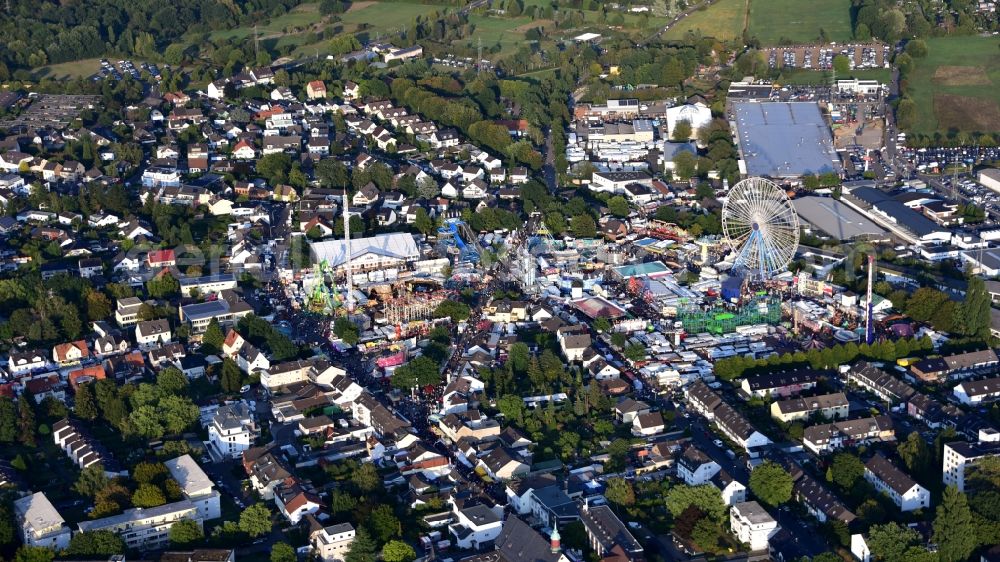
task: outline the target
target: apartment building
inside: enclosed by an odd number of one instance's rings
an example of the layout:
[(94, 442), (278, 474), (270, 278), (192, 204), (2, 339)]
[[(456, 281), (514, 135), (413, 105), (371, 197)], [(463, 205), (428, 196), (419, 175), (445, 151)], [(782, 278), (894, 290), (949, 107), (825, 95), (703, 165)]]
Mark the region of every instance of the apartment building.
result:
[(234, 404), (224, 405), (217, 410), (208, 427), (209, 443), (209, 450), (213, 457), (219, 460), (226, 458), (238, 458), (246, 450), (250, 448), (260, 431), (254, 419), (252, 411), (245, 402), (239, 402)]
[(128, 508), (124, 513), (104, 518), (80, 522), (77, 529), (81, 532), (89, 532), (107, 530), (120, 536), (128, 548), (142, 551), (160, 549), (169, 545), (169, 532), (173, 524), (183, 519), (191, 519), (201, 526), (203, 521), (199, 515), (198, 507), (186, 498), (180, 501), (150, 508)]
[(876, 454), (865, 465), (865, 479), (875, 486), (877, 490), (885, 494), (904, 512), (930, 507), (930, 495), (928, 490), (920, 485), (880, 454)]
[(851, 420), (847, 420), (807, 427), (803, 433), (803, 445), (808, 449), (817, 454), (828, 453), (843, 447), (853, 446), (878, 441), (895, 441), (895, 434), (892, 422), (888, 416), (881, 415), (873, 417)]
[(180, 487), (184, 497), (196, 506), (199, 518), (203, 520), (209, 520), (221, 517), (220, 494), (214, 487), (214, 483), (190, 455), (186, 454), (179, 457), (162, 462)]
[(777, 533), (780, 528), (776, 520), (754, 500), (733, 505), (730, 511), (730, 518), (731, 530), (740, 542), (750, 545), (750, 551), (759, 551), (768, 549), (769, 539)]
[(942, 480), (946, 486), (953, 485), (957, 487), (959, 491), (965, 492), (965, 484), (966, 468), (985, 458), (1000, 456), (1000, 441), (981, 441), (976, 443), (964, 442), (956, 442), (945, 444), (943, 449)]
[(317, 556), (324, 562), (337, 562), (343, 560), (355, 538), (356, 532), (351, 524), (345, 523), (324, 527), (320, 526), (314, 519), (310, 518), (312, 526), (310, 537), (310, 542)]
[(71, 531), (62, 517), (48, 499), (42, 491), (14, 500), (14, 510), (20, 529), (20, 534), (23, 544), (30, 546), (51, 548), (55, 550), (61, 550), (68, 547), (71, 536)]
[(806, 419), (817, 413), (827, 419), (846, 418), (849, 411), (849, 403), (846, 396), (842, 391), (817, 396), (792, 398), (771, 403), (770, 412), (772, 417), (786, 424), (796, 420)]

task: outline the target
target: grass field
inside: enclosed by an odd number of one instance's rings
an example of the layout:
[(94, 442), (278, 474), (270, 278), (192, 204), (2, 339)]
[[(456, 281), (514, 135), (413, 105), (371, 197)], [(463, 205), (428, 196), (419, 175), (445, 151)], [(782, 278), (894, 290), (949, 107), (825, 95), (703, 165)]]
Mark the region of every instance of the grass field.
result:
[(939, 131), (957, 130), (969, 132), (994, 132), (1000, 129), (1000, 59), (997, 55), (1000, 39), (993, 37), (956, 37), (927, 39), (929, 55), (925, 58), (917, 60), (914, 68), (907, 77), (905, 92), (917, 105), (914, 132), (929, 134)]
[(670, 40), (679, 40), (684, 38), (689, 31), (697, 32), (704, 36), (709, 36), (725, 41), (738, 39), (741, 37), (745, 19), (746, 4), (748, 0), (717, 0), (715, 3), (703, 10), (699, 10), (684, 18), (664, 33), (663, 38)]
[(816, 42), (820, 36), (820, 29), (824, 30), (829, 41), (838, 42), (849, 41), (852, 37), (850, 18), (851, 0), (812, 0), (805, 2), (798, 0), (751, 0), (749, 30), (751, 36), (755, 36), (765, 45), (777, 45), (784, 38), (795, 44)]
[[(37, 69), (34, 73), (41, 78), (50, 78), (59, 80), (64, 79), (74, 79), (84, 77), (88, 77), (94, 75), (101, 67), (99, 58), (94, 58), (49, 65)], [(137, 65), (139, 61), (131, 58)]]
[(391, 31), (409, 26), (417, 17), (445, 10), (445, 6), (394, 2), (373, 2), (359, 9), (351, 9), (340, 17), (345, 25), (352, 25), (369, 24), (374, 29)]

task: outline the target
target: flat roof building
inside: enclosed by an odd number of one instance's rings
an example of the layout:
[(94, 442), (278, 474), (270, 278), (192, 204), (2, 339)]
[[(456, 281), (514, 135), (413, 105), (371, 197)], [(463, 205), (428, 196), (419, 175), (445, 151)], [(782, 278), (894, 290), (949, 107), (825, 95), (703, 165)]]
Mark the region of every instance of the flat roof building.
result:
[(14, 502), (14, 509), (21, 531), (21, 537), (24, 544), (29, 546), (44, 547), (60, 550), (67, 548), (71, 537), (71, 530), (65, 525), (65, 521), (48, 499), (43, 492), (39, 492), (20, 498)]
[(842, 165), (834, 147), (832, 133), (816, 102), (739, 102), (734, 104), (735, 127), (740, 154), (748, 175), (778, 178), (793, 178), (811, 174), (842, 173)]
[(874, 237), (880, 239), (887, 237), (886, 231), (868, 218), (841, 202), (830, 197), (808, 196), (792, 200), (795, 210), (802, 219), (830, 236), (839, 240), (849, 240), (860, 237)]

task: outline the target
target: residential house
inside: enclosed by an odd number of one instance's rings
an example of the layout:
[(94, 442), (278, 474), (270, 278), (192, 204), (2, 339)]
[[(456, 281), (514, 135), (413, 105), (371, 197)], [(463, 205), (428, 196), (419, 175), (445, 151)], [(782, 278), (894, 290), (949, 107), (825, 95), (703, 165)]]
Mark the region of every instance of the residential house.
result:
[(322, 506), (322, 501), (313, 491), (309, 490), (296, 478), (292, 477), (274, 487), (274, 502), (281, 514), (293, 525), (297, 524), (307, 515), (315, 514)]
[(316, 523), (314, 518), (308, 517), (311, 523), (310, 542), (316, 554), (322, 562), (342, 562), (349, 551), (356, 534), (354, 527), (349, 523), (344, 523), (323, 527)]
[(807, 419), (813, 415), (817, 414), (827, 419), (847, 418), (849, 408), (849, 403), (846, 396), (842, 391), (818, 396), (792, 398), (773, 402), (770, 407), (771, 416), (780, 421), (786, 423), (797, 420)]
[(24, 351), (11, 351), (8, 360), (8, 370), (10, 374), (16, 376), (30, 373), (33, 371), (46, 368), (48, 364), (45, 353), (39, 350), (28, 350)]
[(138, 297), (127, 297), (116, 300), (115, 318), (119, 326), (124, 327), (139, 323), (139, 311), (143, 303)]
[(722, 403), (721, 397), (716, 393), (702, 380), (699, 379), (685, 387), (685, 394), (686, 400), (690, 408), (710, 421), (714, 420), (715, 416), (715, 411)]
[(877, 490), (885, 494), (903, 511), (911, 511), (930, 507), (930, 494), (928, 490), (915, 482), (910, 476), (903, 472), (880, 453), (876, 453), (865, 465), (865, 479), (871, 483)]
[(665, 429), (665, 423), (660, 412), (651, 412), (644, 414), (640, 414), (633, 419), (632, 426), (632, 435), (642, 437), (650, 437), (662, 433)]
[(77, 341), (58, 344), (53, 348), (53, 361), (61, 367), (66, 367), (76, 365), (85, 359), (89, 358), (90, 352), (88, 344), (83, 340), (77, 340)]
[(585, 502), (580, 515), (590, 546), (602, 560), (616, 560), (634, 562), (638, 562), (645, 559), (643, 547), (635, 538), (626, 526), (611, 509), (608, 505), (596, 505), (592, 506)]
[(723, 401), (715, 411), (715, 421), (720, 431), (737, 444), (745, 449), (751, 458), (759, 457), (771, 443), (770, 439), (755, 428), (743, 415)]
[(523, 461), (518, 453), (504, 446), (501, 446), (494, 449), (479, 459), (478, 466), (483, 468), (488, 475), (495, 480), (499, 480), (503, 481), (523, 475), (530, 471), (530, 465)]
[(767, 373), (745, 377), (741, 383), (741, 389), (749, 396), (762, 398), (779, 396), (784, 397), (795, 395), (815, 387), (821, 378), (825, 378), (833, 373), (806, 369), (792, 371)]
[(467, 550), (478, 550), (484, 546), (493, 542), (500, 536), (504, 522), (500, 516), (502, 512), (498, 507), (493, 509), (481, 504), (459, 508), (459, 503), (453, 503), (454, 523), (449, 525), (449, 532), (454, 539), (454, 544), (459, 548)]
[(862, 361), (852, 366), (847, 375), (847, 381), (874, 394), (884, 401), (892, 403), (903, 402), (912, 396), (916, 391), (911, 387), (890, 374), (869, 363)]
[(831, 423), (816, 425), (805, 428), (803, 435), (803, 445), (808, 449), (818, 455), (831, 452), (840, 448), (870, 443), (876, 441), (895, 441), (895, 433), (891, 419), (883, 414), (878, 416), (852, 420), (836, 421)]
[(683, 450), (677, 461), (677, 476), (689, 486), (696, 486), (708, 483), (721, 470), (721, 466), (694, 445), (690, 445)]
[(985, 403), (988, 403), (1000, 400), (1000, 377), (994, 377), (985, 379), (968, 381), (964, 381), (955, 386), (953, 390), (953, 394), (961, 403), (974, 406)]
[(141, 321), (136, 324), (135, 335), (137, 344), (144, 350), (148, 350), (161, 344), (169, 343), (172, 338), (172, 334), (169, 322), (165, 319), (157, 319), (155, 320)]
[(803, 472), (796, 471), (793, 487), (793, 497), (812, 515), (821, 523), (829, 521), (839, 521), (848, 526), (857, 518), (842, 502), (815, 479)]

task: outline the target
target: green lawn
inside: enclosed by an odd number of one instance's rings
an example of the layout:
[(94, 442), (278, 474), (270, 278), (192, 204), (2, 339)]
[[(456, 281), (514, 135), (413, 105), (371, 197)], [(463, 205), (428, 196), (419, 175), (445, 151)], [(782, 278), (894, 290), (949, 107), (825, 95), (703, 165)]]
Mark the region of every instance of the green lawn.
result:
[(845, 42), (852, 38), (850, 15), (851, 0), (750, 0), (750, 13), (749, 32), (751, 36), (756, 36), (763, 45), (777, 45), (784, 39), (797, 44), (818, 42), (821, 28), (825, 32), (827, 39), (834, 42)]
[(995, 37), (955, 36), (928, 39), (928, 57), (917, 60), (914, 68), (906, 78), (905, 94), (913, 99), (917, 106), (914, 132), (930, 134), (951, 129), (973, 132), (994, 132), (1000, 129), (1000, 57), (998, 53), (999, 39)]
[(664, 33), (663, 38), (670, 40), (679, 40), (684, 38), (689, 31), (698, 33), (724, 41), (734, 40), (741, 37), (744, 24), (746, 5), (747, 0), (717, 0), (714, 4), (704, 9), (696, 11), (683, 19)]

